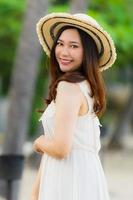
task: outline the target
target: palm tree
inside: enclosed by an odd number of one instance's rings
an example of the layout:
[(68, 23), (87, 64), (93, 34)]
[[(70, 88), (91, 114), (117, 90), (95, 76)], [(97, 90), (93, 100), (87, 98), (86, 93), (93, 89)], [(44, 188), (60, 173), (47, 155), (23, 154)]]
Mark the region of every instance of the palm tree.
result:
[[(9, 94), (10, 103), (9, 107), (8, 118), (7, 129), (5, 135), (3, 146), (3, 151), (1, 152), (5, 155), (23, 155), (23, 145), (26, 139), (27, 129), (28, 131), (29, 118), (31, 110), (32, 102), (36, 80), (38, 73), (38, 65), (40, 57), (41, 49), (37, 38), (36, 29), (36, 24), (42, 15), (45, 15), (47, 12), (48, 4), (48, 0), (28, 0), (27, 5), (27, 9), (24, 18), (24, 22), (16, 54), (16, 57), (12, 74), (11, 83)], [(16, 200), (18, 195), (18, 181), (14, 181), (12, 184), (12, 190), (10, 195), (10, 199)]]

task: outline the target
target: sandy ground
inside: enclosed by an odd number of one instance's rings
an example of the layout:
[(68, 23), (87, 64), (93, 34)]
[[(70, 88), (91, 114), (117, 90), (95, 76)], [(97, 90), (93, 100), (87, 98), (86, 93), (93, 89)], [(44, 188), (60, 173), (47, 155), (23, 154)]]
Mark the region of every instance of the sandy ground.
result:
[[(109, 191), (111, 200), (133, 200), (133, 155), (133, 151), (122, 151), (120, 152), (105, 152), (102, 160), (103, 166), (106, 176), (108, 184)], [(26, 166), (24, 171), (21, 185), (20, 192), (20, 196), (19, 200), (29, 200), (29, 196), (33, 182), (34, 182), (35, 176), (37, 171), (34, 169), (32, 169), (28, 166)]]

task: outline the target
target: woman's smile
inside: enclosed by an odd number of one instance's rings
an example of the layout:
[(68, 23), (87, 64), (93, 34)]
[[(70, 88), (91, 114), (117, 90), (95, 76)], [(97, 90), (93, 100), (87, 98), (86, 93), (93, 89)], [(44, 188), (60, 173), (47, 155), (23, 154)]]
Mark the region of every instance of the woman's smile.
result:
[(71, 60), (60, 58), (60, 63), (63, 65), (68, 65), (73, 61)]

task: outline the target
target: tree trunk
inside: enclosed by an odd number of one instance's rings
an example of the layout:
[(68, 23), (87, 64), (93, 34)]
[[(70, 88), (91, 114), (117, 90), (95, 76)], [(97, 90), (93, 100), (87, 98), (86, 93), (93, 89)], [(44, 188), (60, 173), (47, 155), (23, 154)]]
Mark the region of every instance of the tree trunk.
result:
[(131, 121), (133, 114), (133, 92), (132, 92), (125, 106), (120, 114), (119, 118), (118, 116), (118, 121), (114, 132), (108, 146), (109, 149), (120, 148), (122, 148), (122, 142), (123, 134), (124, 136), (126, 132), (126, 128), (130, 121)]
[(83, 13), (86, 13), (88, 6), (89, 3), (88, 2), (90, 1), (86, 0), (71, 0), (70, 7), (69, 11), (70, 9), (70, 13), (74, 14), (75, 13), (81, 13), (79, 12)]
[[(3, 149), (2, 153), (5, 155), (23, 155), (23, 145), (26, 139), (26, 137), (31, 109), (33, 96), (36, 80), (38, 73), (38, 65), (40, 57), (41, 49), (37, 36), (36, 31), (36, 23), (41, 17), (47, 13), (48, 4), (48, 0), (28, 0), (27, 11), (24, 17), (24, 22), (16, 54), (16, 57), (13, 70), (9, 95), (10, 101), (8, 116), (7, 130), (6, 131), (3, 145)], [(13, 181), (12, 186), (11, 185), (12, 190), (10, 196), (10, 200), (16, 200), (18, 196), (18, 181)], [(0, 194), (2, 194), (2, 191), (0, 191)], [(9, 193), (9, 191), (6, 192)]]
[(38, 65), (40, 57), (40, 45), (37, 37), (36, 30), (36, 23), (40, 17), (44, 14), (44, 8), (46, 10), (47, 6), (46, 1), (40, 0), (28, 0), (27, 12), (24, 20), (24, 24), (17, 51), (16, 56), (12, 77), (10, 90), (9, 94), (10, 102), (8, 118), (8, 124), (4, 142), (3, 147), (3, 154), (22, 154), (22, 150), (23, 144), (25, 140), (28, 126), (28, 121), (31, 109), (33, 94), (37, 76), (38, 74)]

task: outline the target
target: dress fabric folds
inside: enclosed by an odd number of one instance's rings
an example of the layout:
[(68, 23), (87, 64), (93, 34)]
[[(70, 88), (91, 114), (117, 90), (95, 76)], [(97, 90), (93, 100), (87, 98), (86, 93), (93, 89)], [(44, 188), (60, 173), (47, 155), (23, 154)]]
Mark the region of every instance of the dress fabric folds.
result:
[[(78, 116), (74, 134), (73, 143), (71, 151), (68, 156), (62, 159), (58, 159), (50, 156), (47, 154), (44, 155), (40, 186), (39, 195), (39, 200), (110, 200), (109, 196), (107, 184), (106, 179), (101, 163), (99, 156), (99, 151), (101, 147), (100, 140), (100, 128), (101, 124), (98, 118), (93, 111), (93, 99), (90, 95), (90, 88), (86, 80), (79, 83), (77, 83), (86, 98), (89, 106), (89, 110), (86, 114), (82, 116)], [(39, 120), (41, 121), (44, 129), (45, 134), (50, 138), (52, 138), (55, 119), (55, 112), (56, 106), (53, 100), (47, 107)]]

